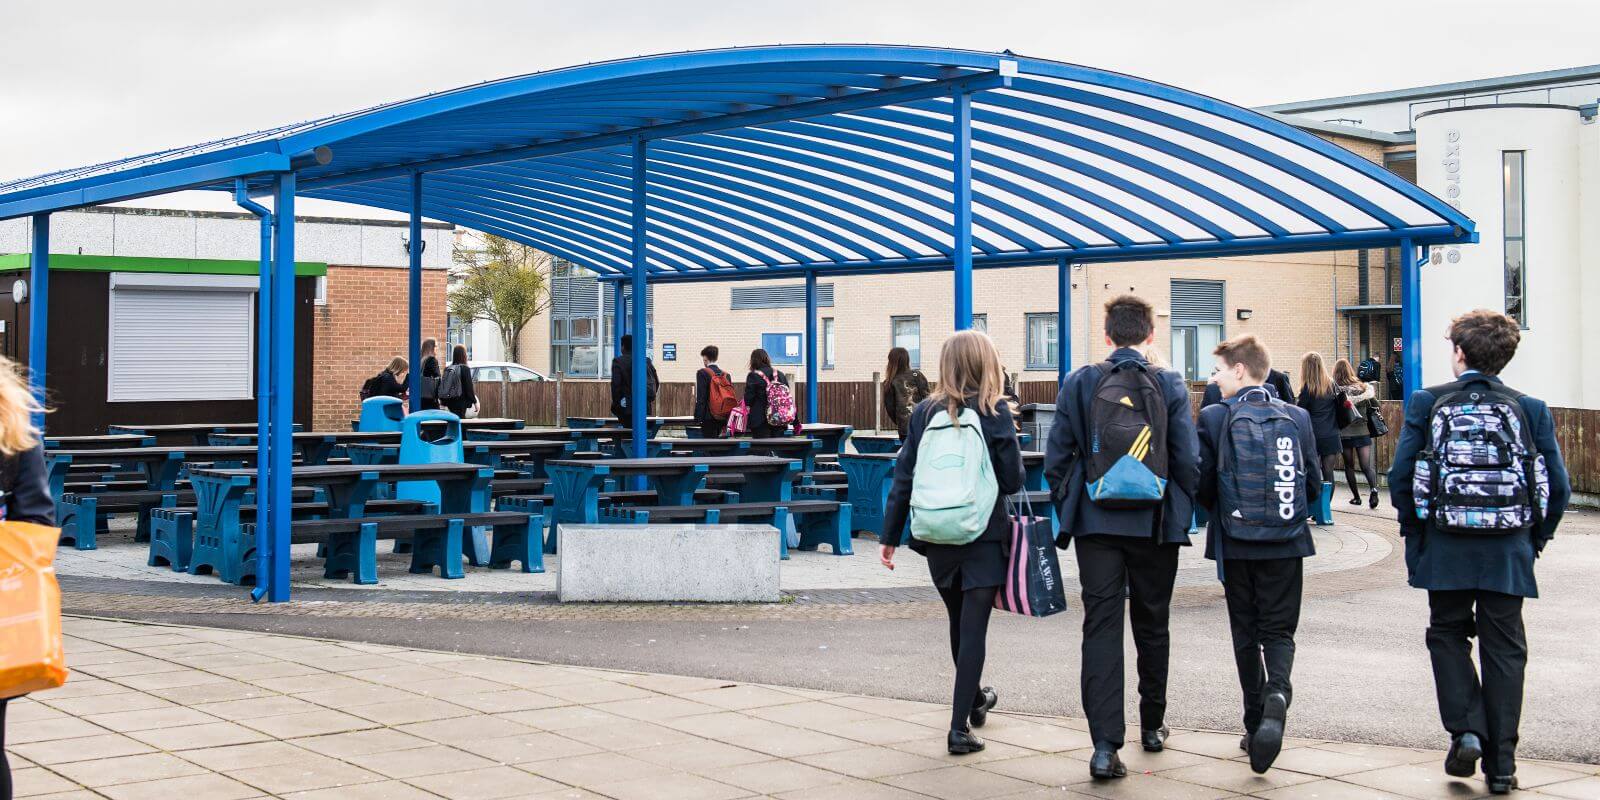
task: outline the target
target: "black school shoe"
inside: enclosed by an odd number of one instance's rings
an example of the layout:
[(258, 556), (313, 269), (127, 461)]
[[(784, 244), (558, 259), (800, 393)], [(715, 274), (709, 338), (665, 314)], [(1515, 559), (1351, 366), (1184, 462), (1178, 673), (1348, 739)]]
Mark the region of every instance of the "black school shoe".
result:
[(1282, 693), (1275, 692), (1267, 695), (1264, 701), (1262, 719), (1255, 733), (1249, 737), (1249, 746), (1248, 751), (1252, 770), (1258, 774), (1266, 773), (1280, 752), (1284, 735), (1287, 701)]
[(988, 713), (998, 704), (998, 692), (991, 687), (984, 687), (979, 691), (983, 699), (982, 703), (974, 706), (969, 715), (969, 721), (972, 727), (979, 728), (983, 727), (986, 723)]
[(1515, 775), (1505, 776), (1486, 776), (1486, 780), (1490, 793), (1496, 795), (1505, 795), (1519, 788), (1518, 780)]
[(1466, 732), (1454, 737), (1444, 765), (1446, 773), (1454, 777), (1465, 778), (1473, 777), (1477, 771), (1477, 763), (1482, 755), (1481, 741), (1476, 733)]
[(954, 755), (967, 754), (984, 750), (986, 745), (984, 741), (976, 737), (969, 730), (956, 730), (952, 729), (947, 736), (947, 748), (949, 753)]
[(1092, 779), (1113, 779), (1125, 777), (1127, 773), (1125, 765), (1121, 761), (1116, 748), (1108, 744), (1097, 744), (1095, 751), (1089, 763), (1089, 769)]
[(1154, 753), (1162, 752), (1164, 748), (1164, 742), (1170, 734), (1169, 728), (1164, 725), (1157, 729), (1141, 730), (1141, 744), (1144, 751)]

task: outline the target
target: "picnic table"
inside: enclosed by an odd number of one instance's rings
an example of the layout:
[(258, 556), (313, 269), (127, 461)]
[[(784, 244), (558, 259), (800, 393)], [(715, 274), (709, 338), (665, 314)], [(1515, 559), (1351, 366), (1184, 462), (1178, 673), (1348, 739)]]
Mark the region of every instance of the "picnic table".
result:
[(47, 436), (44, 441), (46, 449), (73, 449), (84, 450), (141, 447), (154, 445), (156, 441), (154, 436), (139, 434), (111, 434), (107, 435)]
[[(198, 445), (207, 445), (210, 434), (219, 433), (256, 433), (259, 425), (255, 422), (242, 422), (240, 423), (190, 423), (137, 425), (121, 424), (108, 426), (108, 433), (146, 435), (161, 438), (181, 438), (187, 436)], [(302, 431), (302, 426), (294, 424), (293, 431)]]
[(561, 459), (546, 462), (553, 501), (553, 521), (545, 552), (555, 552), (560, 523), (592, 524), (598, 521), (599, 497), (608, 479), (632, 476), (644, 476), (655, 488), (659, 504), (665, 506), (693, 505), (695, 492), (708, 474), (741, 473), (746, 477), (740, 495), (742, 501), (773, 502), (791, 499), (791, 476), (801, 468), (797, 460), (760, 456), (666, 456), (640, 459), (632, 458), (597, 460)]
[[(839, 466), (847, 475), (847, 498), (853, 509), (852, 520), (856, 530), (870, 532), (884, 542), (884, 534), (881, 528), (889, 490), (891, 486), (898, 453), (858, 453), (843, 454), (839, 455)], [(1024, 491), (1049, 491), (1043, 470), (1045, 453), (1036, 451), (1022, 451), (1021, 456), (1025, 471)]]
[(486, 429), (472, 429), (464, 426), (464, 437), (468, 440), (550, 440), (571, 441), (576, 439), (581, 430), (568, 427), (552, 428)]
[[(530, 439), (526, 440), (468, 441), (463, 443), (463, 456), (467, 462), (498, 468), (506, 460), (516, 460), (522, 470), (530, 469), (533, 477), (544, 477), (544, 462), (550, 458), (571, 456), (576, 446), (569, 441)], [(345, 446), (354, 464), (398, 464), (400, 447), (398, 443), (356, 443)]]
[(845, 441), (852, 436), (854, 429), (849, 425), (830, 423), (809, 423), (802, 424), (801, 435), (819, 440), (822, 444), (819, 452), (823, 454), (837, 454), (843, 451)]
[(902, 443), (900, 437), (896, 434), (871, 434), (855, 433), (849, 437), (849, 441), (858, 454), (871, 454), (892, 453), (898, 451)]
[[(565, 419), (567, 427), (577, 429), (614, 428), (622, 430), (629, 430), (621, 425), (621, 421), (613, 416), (596, 417), (570, 416)], [(646, 419), (646, 433), (651, 437), (658, 435), (661, 429), (672, 421), (692, 420), (692, 418), (652, 416)]]
[(170, 489), (175, 485), (181, 475), (185, 463), (191, 461), (253, 462), (257, 454), (256, 447), (202, 445), (191, 447), (164, 446), (151, 447), (90, 449), (53, 449), (45, 451), (49, 486), (53, 497), (59, 498), (64, 492), (68, 473), (75, 460), (86, 459), (99, 463), (109, 461), (127, 465), (136, 469), (142, 475), (149, 489)]
[[(365, 432), (348, 431), (340, 432), (313, 432), (298, 431), (291, 434), (293, 445), (301, 454), (303, 464), (316, 465), (326, 464), (339, 446), (357, 443), (398, 443), (401, 435), (398, 431), (382, 432), (371, 431)], [(252, 433), (214, 433), (209, 436), (210, 444), (220, 446), (256, 446), (258, 434)]]
[[(482, 465), (457, 463), (405, 465), (328, 465), (295, 467), (290, 471), (293, 485), (321, 489), (330, 519), (365, 518), (367, 502), (374, 499), (381, 485), (397, 481), (437, 482), (440, 514), (464, 514), (489, 511), (492, 469)], [(247, 537), (238, 514), (254, 482), (255, 470), (202, 468), (190, 471), (196, 495), (195, 539), (189, 571), (213, 568), (225, 582), (236, 583), (253, 573), (254, 536)], [(328, 572), (353, 572), (364, 577), (370, 570), (359, 554), (328, 547)], [(487, 541), (475, 530), (470, 546), (476, 561), (489, 559)]]
[[(462, 430), (512, 430), (521, 429), (526, 425), (525, 420), (509, 418), (481, 418), (461, 419)], [(424, 422), (425, 425), (441, 424), (434, 422)]]

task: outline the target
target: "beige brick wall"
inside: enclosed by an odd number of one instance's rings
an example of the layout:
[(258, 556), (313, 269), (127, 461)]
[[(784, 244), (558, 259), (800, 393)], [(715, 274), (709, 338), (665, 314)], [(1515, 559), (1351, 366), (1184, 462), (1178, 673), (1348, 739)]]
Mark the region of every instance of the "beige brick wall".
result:
[[(409, 345), (407, 322), (408, 292), (408, 271), (404, 268), (328, 266), (327, 304), (316, 307), (314, 314), (315, 347), (313, 377), (315, 383), (313, 421), (316, 430), (346, 430), (359, 409), (360, 384), (383, 369), (395, 355), (404, 356)], [(430, 269), (423, 272), (422, 335), (445, 341), (445, 270)]]

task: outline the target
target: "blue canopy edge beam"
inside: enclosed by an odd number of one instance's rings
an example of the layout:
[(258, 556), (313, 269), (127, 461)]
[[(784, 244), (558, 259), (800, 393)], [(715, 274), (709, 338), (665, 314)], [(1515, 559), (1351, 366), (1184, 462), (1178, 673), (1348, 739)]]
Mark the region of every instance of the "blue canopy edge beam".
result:
[(275, 153), (264, 153), (213, 164), (207, 164), (26, 198), (0, 203), (0, 220), (29, 215), (122, 201), (171, 192), (208, 186), (242, 177), (286, 171), (290, 168), (290, 157)]
[(410, 196), (411, 202), (406, 249), (408, 254), (408, 390), (410, 412), (422, 410), (421, 367), (422, 259), (426, 244), (422, 237), (423, 174), (415, 171), (410, 177)]
[(489, 152), (416, 161), (380, 168), (332, 174), (306, 181), (305, 188), (309, 190), (402, 176), (414, 170), (440, 171), (628, 145), (636, 141), (671, 138), (903, 104), (958, 93), (1009, 87), (1012, 79), (996, 71), (983, 71), (964, 76), (805, 102), (671, 123), (640, 129), (500, 149)]
[[(32, 215), (30, 262), (29, 355), (29, 384), (34, 397), (41, 409), (46, 406), (49, 291), (50, 218), (48, 212)], [(33, 413), (32, 424), (42, 435), (45, 425), (45, 416), (42, 410)]]
[(973, 279), (972, 228), (972, 114), (970, 93), (958, 88), (953, 95), (951, 112), (953, 125), (952, 154), (952, 185), (954, 233), (952, 255), (954, 270), (954, 327), (958, 332), (972, 328)]
[[(648, 301), (647, 236), (648, 142), (642, 138), (635, 138), (632, 143), (632, 217), (631, 221), (632, 257), (631, 279), (632, 301), (631, 391), (628, 399), (633, 454), (636, 459), (648, 457), (648, 434), (647, 423), (649, 389), (647, 381), (646, 353), (649, 345), (649, 332), (647, 319)], [(643, 478), (635, 481), (642, 484)]]
[[(272, 265), (274, 216), (271, 210), (249, 199), (249, 186), (244, 178), (235, 179), (235, 203), (260, 218), (260, 248), (258, 274), (256, 395), (257, 399), (256, 479), (258, 490), (264, 492), (269, 483), (270, 457), (270, 424), (272, 376), (270, 350), (272, 326)], [(252, 591), (252, 600), (258, 602), (267, 594), (267, 582), (263, 577), (271, 574), (272, 555), (274, 551), (270, 519), (266, 512), (271, 511), (269, 503), (258, 516), (256, 532), (256, 563), (257, 585)]]
[(287, 602), (290, 598), (290, 573), (293, 401), (295, 278), (294, 272), (296, 175), (289, 172), (277, 175), (275, 181), (276, 197), (274, 213), (275, 239), (271, 312), (272, 322), (271, 352), (272, 390), (269, 425), (270, 449), (270, 487), (258, 487), (258, 504), (263, 512), (269, 514), (267, 525), (271, 528), (272, 548), (269, 574), (257, 576), (257, 584), (267, 584), (267, 598), (272, 602)]

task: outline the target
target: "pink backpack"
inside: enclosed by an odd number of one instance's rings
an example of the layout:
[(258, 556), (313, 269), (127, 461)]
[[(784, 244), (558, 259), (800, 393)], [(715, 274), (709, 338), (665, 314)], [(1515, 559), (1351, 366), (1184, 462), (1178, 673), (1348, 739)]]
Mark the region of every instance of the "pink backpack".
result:
[(768, 424), (773, 427), (781, 428), (792, 424), (796, 418), (794, 399), (787, 385), (782, 380), (776, 381), (768, 379), (767, 384), (767, 392), (768, 406), (766, 415)]
[(741, 398), (736, 406), (729, 412), (726, 430), (727, 436), (737, 436), (749, 433), (750, 427), (750, 410), (746, 402)]

